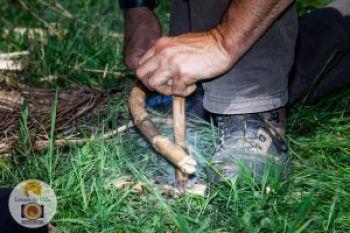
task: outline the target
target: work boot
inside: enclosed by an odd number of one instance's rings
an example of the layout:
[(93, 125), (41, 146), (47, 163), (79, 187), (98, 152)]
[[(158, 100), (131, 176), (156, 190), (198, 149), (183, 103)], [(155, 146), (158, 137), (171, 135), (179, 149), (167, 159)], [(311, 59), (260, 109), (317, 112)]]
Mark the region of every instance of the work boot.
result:
[(271, 167), (277, 167), (283, 177), (286, 175), (289, 159), (287, 152), (287, 145), (285, 139), (285, 108), (264, 113), (247, 114), (237, 115), (218, 115), (217, 119), (220, 139), (219, 147), (216, 154), (213, 156), (212, 163), (214, 172), (211, 173), (215, 179), (222, 177), (229, 179), (242, 175), (242, 169), (249, 172), (254, 178), (261, 179), (266, 168), (272, 165)]

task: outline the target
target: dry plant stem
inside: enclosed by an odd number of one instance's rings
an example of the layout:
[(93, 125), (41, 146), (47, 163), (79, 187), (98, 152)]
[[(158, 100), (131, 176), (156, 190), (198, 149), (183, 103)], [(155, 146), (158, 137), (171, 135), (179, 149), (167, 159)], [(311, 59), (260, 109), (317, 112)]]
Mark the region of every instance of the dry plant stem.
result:
[(20, 71), (24, 69), (24, 65), (21, 61), (5, 60), (0, 60), (0, 70), (18, 71)]
[(29, 55), (29, 51), (21, 51), (17, 52), (3, 53), (0, 53), (0, 60), (7, 60), (16, 59), (23, 56), (27, 56)]
[(73, 18), (73, 15), (60, 4), (58, 3), (56, 3), (53, 5), (50, 4), (45, 1), (41, 0), (38, 0), (36, 1), (43, 5), (47, 7), (53, 11), (65, 17), (70, 19)]
[[(55, 98), (56, 90), (46, 90), (26, 87), (26, 88), (9, 87), (0, 89), (0, 154), (13, 152), (15, 144), (19, 139), (18, 135), (19, 133), (22, 111), (25, 103), (28, 108), (28, 113), (27, 126), (30, 139), (35, 150), (40, 150), (46, 148), (49, 143), (49, 137), (46, 137), (51, 128), (51, 118), (52, 104)], [(103, 108), (107, 101), (106, 93), (102, 91), (92, 90), (76, 87), (72, 87), (68, 90), (60, 90), (58, 95), (57, 116), (57, 122), (55, 130), (55, 135), (62, 135), (61, 140), (56, 140), (55, 145), (60, 147), (71, 144), (80, 144), (92, 140), (73, 137), (69, 130), (74, 130), (77, 125), (84, 123), (92, 117), (99, 113)], [(103, 136), (104, 139), (109, 138), (119, 132), (119, 128)], [(120, 130), (124, 130), (130, 126), (128, 125)], [(4, 81), (7, 81), (6, 76)]]
[(51, 33), (55, 35), (61, 40), (63, 39), (63, 35), (57, 29), (51, 25), (37, 14), (31, 9), (28, 6), (24, 1), (20, 0), (18, 0), (18, 1), (24, 10), (27, 11), (35, 18), (40, 22), (44, 24)]
[(17, 35), (23, 37), (23, 36), (27, 36), (30, 41), (33, 41), (37, 39), (45, 44), (48, 42), (47, 34), (45, 30), (41, 28), (33, 28), (15, 27), (17, 28), (9, 29), (4, 29), (3, 32), (2, 37), (6, 39), (12, 30), (15, 35)]
[[(186, 123), (185, 102), (185, 98), (176, 96), (174, 96), (173, 99), (173, 126), (175, 143), (179, 146), (181, 146), (186, 152), (187, 150), (185, 145), (186, 137), (186, 129), (185, 131)], [(182, 172), (181, 170), (177, 169), (176, 171), (176, 175), (177, 185), (180, 191), (184, 191), (186, 182), (187, 180), (187, 175)]]
[[(93, 139), (93, 138), (89, 139), (65, 139), (55, 140), (54, 144), (55, 144), (56, 147), (64, 147), (68, 145), (82, 145)], [(124, 132), (128, 129), (134, 126), (132, 122), (129, 122), (129, 123), (125, 125), (120, 127), (117, 129), (102, 135), (101, 139), (106, 140), (111, 138), (116, 135)], [(44, 149), (48, 147), (50, 141), (48, 140), (43, 140), (41, 141), (36, 141), (35, 144), (35, 149), (40, 150)], [(1, 146), (0, 148), (1, 150)]]
[(195, 169), (196, 161), (188, 155), (182, 147), (177, 145), (172, 142), (167, 138), (163, 136), (159, 133), (151, 119), (150, 119), (146, 110), (145, 102), (146, 98), (146, 92), (143, 87), (139, 84), (133, 87), (129, 100), (129, 105), (132, 116), (133, 116), (135, 125), (139, 128), (142, 133), (151, 143), (155, 150), (172, 163), (176, 168), (180, 169), (183, 173), (188, 174), (195, 174)]
[[(89, 139), (61, 139), (55, 140), (54, 144), (55, 146), (60, 148), (65, 147), (69, 145), (82, 145), (92, 140), (93, 138)], [(107, 133), (103, 135), (100, 138), (104, 140), (107, 140), (118, 134), (120, 134), (124, 132), (128, 129), (132, 127), (133, 127), (133, 123), (129, 122), (128, 124), (122, 126), (117, 129)], [(11, 138), (12, 139), (4, 143), (0, 143), (0, 155), (4, 153), (7, 153), (12, 150), (12, 149), (14, 145), (14, 140), (15, 139)], [(37, 150), (41, 150), (46, 149), (49, 145), (50, 141), (48, 140), (36, 140), (34, 144), (34, 148)]]
[[(122, 72), (112, 71), (104, 70), (88, 69), (81, 69), (81, 71), (83, 71), (93, 73), (98, 73), (106, 75), (107, 74), (113, 75), (119, 77), (125, 77), (126, 75), (126, 74)], [(75, 69), (78, 70), (80, 69)]]
[(20, 51), (18, 52), (4, 53), (0, 53), (0, 70), (19, 71), (24, 69), (25, 65), (25, 63), (19, 59), (29, 55), (29, 51)]

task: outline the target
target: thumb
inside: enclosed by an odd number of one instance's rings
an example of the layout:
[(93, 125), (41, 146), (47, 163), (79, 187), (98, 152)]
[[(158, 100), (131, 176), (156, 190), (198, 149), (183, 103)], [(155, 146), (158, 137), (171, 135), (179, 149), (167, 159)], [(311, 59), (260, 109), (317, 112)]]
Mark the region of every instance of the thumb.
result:
[(195, 84), (188, 86), (187, 86), (182, 82), (177, 82), (179, 83), (174, 83), (172, 87), (172, 91), (173, 95), (181, 96), (182, 97), (186, 97), (190, 95), (196, 90), (197, 86)]

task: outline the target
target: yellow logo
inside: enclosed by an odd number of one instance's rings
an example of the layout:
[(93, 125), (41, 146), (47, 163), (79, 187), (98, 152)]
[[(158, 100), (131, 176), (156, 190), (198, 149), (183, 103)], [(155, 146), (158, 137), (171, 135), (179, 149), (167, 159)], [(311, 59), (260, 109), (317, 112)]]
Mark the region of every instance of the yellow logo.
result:
[(29, 197), (30, 192), (31, 192), (37, 196), (41, 196), (42, 194), (42, 187), (40, 183), (34, 180), (29, 180), (25, 185), (23, 189), (23, 194), (25, 197)]

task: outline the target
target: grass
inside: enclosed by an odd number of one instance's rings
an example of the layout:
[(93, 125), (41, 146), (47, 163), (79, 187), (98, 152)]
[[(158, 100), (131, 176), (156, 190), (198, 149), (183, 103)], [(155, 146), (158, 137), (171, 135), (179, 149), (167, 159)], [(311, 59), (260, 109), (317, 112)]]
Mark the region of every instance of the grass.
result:
[[(293, 160), (293, 169), (290, 179), (281, 183), (266, 173), (266, 181), (257, 183), (247, 177), (232, 181), (229, 185), (211, 184), (207, 197), (201, 197), (188, 195), (175, 200), (163, 198), (159, 192), (151, 184), (147, 185), (148, 196), (140, 196), (133, 189), (119, 190), (113, 185), (121, 176), (134, 175), (134, 184), (140, 181), (147, 183), (150, 172), (160, 176), (168, 171), (158, 164), (163, 162), (149, 148), (148, 144), (137, 134), (131, 131), (116, 136), (110, 141), (97, 139), (82, 146), (60, 150), (51, 146), (48, 150), (40, 154), (27, 153), (0, 160), (0, 186), (13, 186), (23, 180), (31, 178), (39, 179), (51, 184), (58, 197), (58, 210), (53, 222), (60, 232), (350, 232), (350, 226), (350, 129), (350, 91), (326, 99), (319, 107), (302, 107), (292, 110), (289, 120), (288, 139)], [(0, 30), (17, 26), (43, 27), (44, 22), (54, 22), (59, 30), (67, 29), (63, 38), (52, 35), (46, 45), (10, 34), (8, 38), (0, 41), (0, 51), (14, 51), (22, 49), (29, 49), (33, 55), (29, 58), (30, 68), (26, 73), (26, 82), (33, 86), (64, 87), (77, 83), (92, 86), (104, 87), (119, 86), (126, 90), (117, 98), (111, 101), (107, 115), (100, 123), (101, 131), (106, 130), (112, 121), (114, 128), (119, 125), (114, 121), (116, 114), (127, 116), (126, 97), (133, 78), (117, 78), (109, 72), (124, 72), (125, 68), (122, 63), (122, 41), (110, 36), (109, 31), (122, 33), (121, 25), (122, 17), (114, 1), (60, 1), (63, 7), (69, 11), (72, 17), (66, 17), (61, 9), (45, 6), (46, 1), (17, 0), (19, 1), (6, 1), (0, 5)], [(199, 145), (191, 144), (202, 157), (210, 156), (215, 148), (216, 129), (209, 124), (196, 122), (200, 126), (195, 138)], [(298, 4), (300, 15), (326, 3), (328, 1), (299, 0)], [(167, 21), (168, 4), (163, 1), (159, 13), (165, 25)], [(39, 81), (39, 77), (45, 77), (51, 75), (58, 76), (57, 82), (45, 84)], [(26, 134), (26, 112), (24, 111), (21, 130), (22, 134)], [(86, 70), (108, 70), (106, 77), (99, 73), (94, 73)], [(271, 192), (266, 191), (267, 184), (271, 187)], [(55, 2), (47, 1), (53, 7)]]

